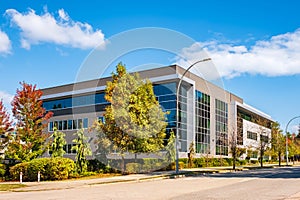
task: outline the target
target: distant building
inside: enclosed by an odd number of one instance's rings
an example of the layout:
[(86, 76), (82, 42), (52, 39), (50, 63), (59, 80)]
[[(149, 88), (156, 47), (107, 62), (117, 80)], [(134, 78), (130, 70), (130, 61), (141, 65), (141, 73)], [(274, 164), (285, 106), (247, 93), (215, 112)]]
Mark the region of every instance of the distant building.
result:
[[(209, 155), (213, 157), (230, 157), (230, 152), (229, 148), (232, 138), (236, 139), (239, 146), (255, 149), (257, 148), (261, 140), (270, 140), (271, 136), (271, 124), (273, 121), (270, 116), (244, 103), (243, 99), (207, 81), (193, 73), (189, 72), (186, 75), (182, 84), (179, 100), (179, 144), (180, 157), (187, 157), (189, 143), (194, 142), (197, 156), (205, 155)], [(96, 119), (105, 120), (103, 117), (104, 110), (108, 103), (104, 98), (104, 91), (107, 81), (111, 80), (111, 77), (104, 78), (43, 89), (43, 105), (47, 111), (51, 111), (55, 114), (51, 119), (48, 130), (51, 134), (54, 126), (66, 133), (67, 144), (65, 148), (68, 156), (73, 157), (75, 152), (71, 151), (72, 145), (73, 134), (78, 129), (82, 127), (86, 128), (92, 125)], [(160, 104), (165, 111), (169, 111), (168, 118), (167, 134), (172, 130), (176, 133), (176, 89), (180, 78), (184, 71), (182, 67), (175, 65), (160, 68), (141, 71), (138, 72), (142, 78), (148, 78), (153, 84), (155, 94)], [(93, 150), (95, 150), (95, 146), (93, 142), (95, 135), (92, 135), (90, 142)], [(246, 158), (246, 154), (242, 156)], [(254, 160), (256, 155), (253, 155)]]

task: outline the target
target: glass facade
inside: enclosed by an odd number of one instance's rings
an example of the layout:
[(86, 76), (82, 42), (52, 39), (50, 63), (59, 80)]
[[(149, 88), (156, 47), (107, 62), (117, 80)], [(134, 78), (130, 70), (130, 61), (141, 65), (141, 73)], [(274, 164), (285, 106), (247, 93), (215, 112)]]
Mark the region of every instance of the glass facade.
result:
[[(158, 101), (164, 112), (168, 112), (166, 116), (168, 124), (166, 129), (166, 133), (167, 135), (165, 140), (165, 144), (167, 143), (167, 139), (169, 138), (170, 133), (172, 130), (176, 134), (176, 98), (177, 83), (175, 82), (169, 82), (171, 83), (158, 84), (153, 86), (154, 94), (155, 94)], [(181, 89), (179, 95), (179, 121), (178, 125), (179, 127), (179, 131), (178, 133), (180, 145), (179, 146), (179, 151), (184, 152), (188, 151), (187, 150), (187, 90), (185, 87), (181, 87)]]
[(104, 95), (104, 93), (100, 93), (96, 94), (93, 94), (80, 96), (74, 97), (69, 97), (56, 100), (51, 100), (47, 101), (47, 100), (43, 102), (43, 107), (47, 110), (53, 110), (65, 108), (69, 108), (83, 106), (99, 104), (105, 104), (109, 103), (105, 100)]
[(196, 153), (209, 154), (210, 154), (210, 96), (201, 92), (196, 90), (195, 93), (195, 107), (196, 111), (195, 113), (196, 117), (195, 132), (195, 139)]
[(162, 84), (153, 85), (154, 94), (156, 95), (156, 98), (161, 106), (164, 112), (167, 112), (166, 118), (168, 123), (166, 130), (166, 133), (165, 144), (167, 144), (167, 140), (169, 137), (171, 131), (173, 130), (174, 133), (176, 133), (176, 84), (177, 83), (173, 82), (172, 83), (168, 83)]
[(216, 138), (215, 137), (216, 144), (216, 155), (223, 155), (228, 156), (228, 104), (224, 102), (217, 99), (215, 101), (215, 118)]
[(243, 145), (243, 119), (238, 112), (237, 117), (237, 144), (239, 145)]
[(182, 84), (179, 93), (179, 106), (178, 126), (178, 132), (180, 145), (179, 147), (179, 151), (183, 152), (187, 152), (187, 122), (188, 124), (187, 117), (187, 88), (183, 85)]

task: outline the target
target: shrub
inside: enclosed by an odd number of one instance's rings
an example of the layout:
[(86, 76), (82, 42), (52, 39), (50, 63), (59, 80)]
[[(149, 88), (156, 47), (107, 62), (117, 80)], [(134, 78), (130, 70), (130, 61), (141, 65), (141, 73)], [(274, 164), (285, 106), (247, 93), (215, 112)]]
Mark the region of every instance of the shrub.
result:
[(239, 165), (246, 165), (248, 161), (246, 160), (238, 160)]
[(147, 172), (160, 169), (161, 167), (162, 169), (165, 164), (166, 166), (166, 163), (162, 162), (164, 161), (156, 158), (145, 158), (144, 157), (143, 162), (142, 170)]
[[(175, 170), (176, 168), (176, 162), (172, 162), (167, 168), (167, 170)], [(183, 169), (185, 164), (186, 163), (184, 163), (181, 161), (178, 162), (179, 168), (179, 169)]]
[(183, 166), (186, 167), (188, 166), (188, 158), (181, 158), (180, 157), (179, 162), (181, 162), (185, 165)]
[(195, 158), (193, 159), (194, 165), (196, 168), (201, 167), (207, 166), (205, 164), (205, 159), (203, 158)]
[(84, 172), (80, 174), (81, 177), (92, 176), (97, 175), (97, 173), (95, 172)]
[(225, 158), (226, 161), (228, 165), (226, 166), (232, 166), (233, 164), (233, 158)]
[(28, 167), (29, 163), (27, 162), (22, 163), (16, 164), (16, 165), (11, 167), (9, 171), (10, 171), (10, 174), (13, 180), (19, 180), (20, 174), (21, 171), (23, 175), (23, 177), (22, 175), (23, 180), (28, 180)]
[(56, 157), (58, 158), (41, 158), (35, 159), (29, 162), (26, 162), (18, 164), (10, 168), (10, 174), (13, 180), (19, 180), (19, 176), (21, 171), (23, 174), (23, 180), (26, 181), (37, 181), (37, 175), (39, 170), (41, 175), (41, 180), (60, 180), (69, 178), (71, 172), (74, 171), (75, 167), (74, 161), (70, 159), (66, 158), (60, 158)]
[(41, 177), (41, 180), (43, 180), (45, 179), (44, 175), (46, 174), (45, 171), (45, 167), (49, 162), (50, 158), (37, 158), (39, 159), (35, 159), (29, 162), (28, 161), (27, 170), (28, 174), (27, 175), (26, 180), (31, 181), (37, 181), (38, 172), (40, 172)]
[(6, 169), (6, 165), (2, 164), (0, 164), (0, 176), (3, 180), (5, 177)]
[(253, 164), (258, 164), (260, 162), (257, 160), (250, 160), (250, 163)]
[(74, 161), (68, 158), (60, 158), (56, 157), (58, 158), (51, 158), (49, 163), (47, 164), (46, 169), (47, 180), (59, 180), (68, 179), (70, 175), (75, 169), (75, 165)]
[(101, 170), (104, 171), (106, 167), (107, 166), (98, 160), (96, 159), (92, 159), (94, 160), (90, 160), (86, 161), (88, 162), (88, 171), (93, 172), (97, 172)]
[(141, 164), (137, 163), (127, 163), (126, 166), (126, 171), (131, 174), (132, 173), (139, 173), (141, 170)]

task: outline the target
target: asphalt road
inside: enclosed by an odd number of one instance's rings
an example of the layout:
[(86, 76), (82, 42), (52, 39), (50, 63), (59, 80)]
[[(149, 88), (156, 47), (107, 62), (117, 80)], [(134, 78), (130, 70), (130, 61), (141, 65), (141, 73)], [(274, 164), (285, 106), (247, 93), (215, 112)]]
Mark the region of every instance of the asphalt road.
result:
[(195, 177), (190, 177), (174, 179), (169, 179), (139, 182), (120, 183), (86, 186), (79, 188), (60, 190), (29, 192), (12, 192), (0, 193), (0, 199), (5, 199), (9, 200), (16, 199), (28, 200), (39, 199), (47, 200), (66, 199), (79, 200), (88, 199), (95, 199), (99, 200), (116, 199), (147, 200), (158, 199), (186, 200), (195, 199), (228, 199), (232, 200), (239, 199), (243, 200), (278, 199), (300, 199), (300, 167), (291, 167), (289, 168), (282, 168), (255, 170), (231, 173), (204, 175)]

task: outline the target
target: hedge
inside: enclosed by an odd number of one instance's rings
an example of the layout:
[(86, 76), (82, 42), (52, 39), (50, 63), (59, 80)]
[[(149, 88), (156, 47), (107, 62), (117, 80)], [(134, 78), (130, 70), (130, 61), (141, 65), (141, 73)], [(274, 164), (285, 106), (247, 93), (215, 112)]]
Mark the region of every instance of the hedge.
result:
[(6, 167), (4, 164), (0, 164), (0, 175), (1, 179), (5, 179)]
[(75, 170), (75, 166), (74, 161), (68, 158), (39, 158), (31, 161), (18, 164), (10, 168), (10, 174), (13, 180), (19, 180), (20, 172), (24, 173), (22, 177), (24, 181), (37, 181), (37, 175), (40, 170), (41, 180), (59, 180), (68, 179), (73, 171)]

